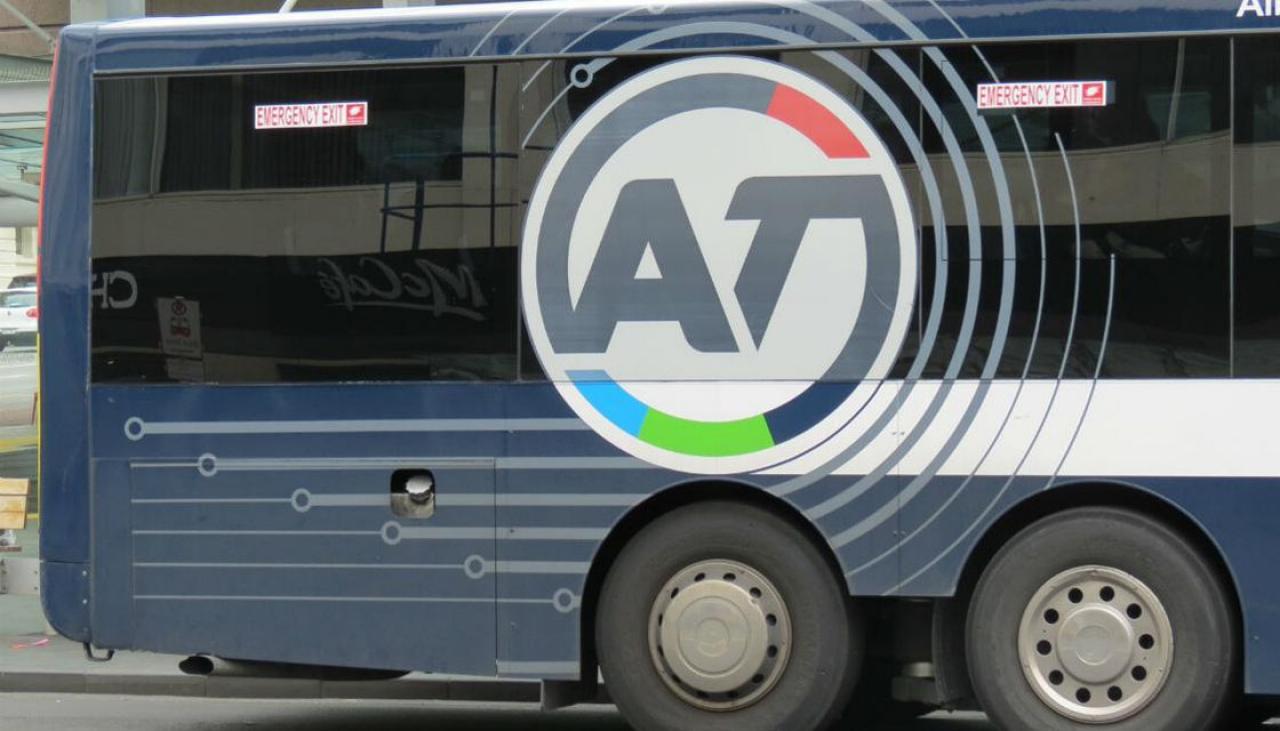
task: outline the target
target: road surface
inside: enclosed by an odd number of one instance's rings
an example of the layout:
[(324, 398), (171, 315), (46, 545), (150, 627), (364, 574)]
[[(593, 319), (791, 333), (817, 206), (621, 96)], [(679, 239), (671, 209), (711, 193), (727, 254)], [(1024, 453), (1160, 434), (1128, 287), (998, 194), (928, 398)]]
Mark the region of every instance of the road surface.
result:
[[(431, 702), (240, 700), (40, 694), (0, 694), (0, 727), (7, 731), (98, 731), (102, 729), (127, 729), (134, 731), (243, 731), (250, 729), (272, 731), (424, 731), (630, 731), (628, 727), (610, 707), (580, 707), (543, 715), (535, 706)], [(884, 731), (995, 731), (978, 714), (957, 714), (954, 718), (923, 720)]]

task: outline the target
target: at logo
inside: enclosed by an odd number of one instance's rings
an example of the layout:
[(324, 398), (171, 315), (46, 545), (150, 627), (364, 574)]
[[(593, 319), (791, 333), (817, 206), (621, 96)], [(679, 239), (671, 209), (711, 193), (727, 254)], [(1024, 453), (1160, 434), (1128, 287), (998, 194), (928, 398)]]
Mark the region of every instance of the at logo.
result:
[(907, 332), (916, 278), (916, 237), (906, 189), (892, 157), (867, 122), (845, 99), (812, 78), (779, 64), (749, 58), (715, 57), (674, 62), (638, 75), (604, 96), (576, 122), (553, 153), (532, 195), (522, 249), (522, 295), (531, 341), (549, 377), (578, 415), (613, 444), (641, 458), (672, 469), (703, 473), (751, 472), (782, 463), (833, 439), (869, 398), (863, 384), (886, 377)]

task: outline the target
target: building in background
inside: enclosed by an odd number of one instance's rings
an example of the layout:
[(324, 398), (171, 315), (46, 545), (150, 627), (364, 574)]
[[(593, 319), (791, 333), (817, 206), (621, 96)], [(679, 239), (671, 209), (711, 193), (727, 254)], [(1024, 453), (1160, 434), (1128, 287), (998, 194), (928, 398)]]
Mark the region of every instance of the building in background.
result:
[[(145, 16), (217, 15), (279, 11), (286, 0), (0, 0), (0, 289), (33, 277), (36, 265), (36, 230), (46, 108), (54, 45), (57, 34), (66, 24)], [(292, 11), (458, 4), (457, 0), (325, 0), (296, 0)]]
[(8, 41), (16, 41), (14, 51), (26, 49), (29, 45), (20, 35), (5, 33), (0, 38), (5, 48), (0, 57), (0, 287), (8, 285), (15, 277), (30, 276), (35, 270), (36, 225), (46, 105), (51, 66), (46, 46), (34, 49), (42, 52), (42, 57), (26, 57), (9, 52)]

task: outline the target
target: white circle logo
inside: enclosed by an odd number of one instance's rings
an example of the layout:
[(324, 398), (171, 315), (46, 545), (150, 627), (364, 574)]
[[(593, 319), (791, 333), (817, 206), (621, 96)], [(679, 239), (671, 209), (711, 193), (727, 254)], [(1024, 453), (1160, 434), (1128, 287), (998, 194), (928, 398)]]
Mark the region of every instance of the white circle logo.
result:
[(713, 57), (673, 62), (640, 74), (605, 95), (576, 122), (552, 154), (533, 193), (523, 235), (521, 288), (530, 339), (549, 378), (580, 418), (610, 442), (633, 455), (670, 469), (709, 474), (755, 471), (793, 458), (834, 437), (867, 398), (861, 384), (886, 378), (906, 336), (917, 274), (915, 230), (906, 189), (893, 158), (871, 127), (849, 103), (819, 82), (786, 66), (751, 58)]

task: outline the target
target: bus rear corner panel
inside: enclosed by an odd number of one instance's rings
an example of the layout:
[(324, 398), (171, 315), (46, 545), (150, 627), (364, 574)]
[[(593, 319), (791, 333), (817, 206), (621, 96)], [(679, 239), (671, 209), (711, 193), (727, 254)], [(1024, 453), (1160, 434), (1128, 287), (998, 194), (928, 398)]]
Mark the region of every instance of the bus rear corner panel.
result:
[(62, 636), (77, 642), (90, 642), (92, 638), (90, 626), (89, 587), (89, 565), (82, 563), (67, 563), (52, 561), (43, 561), (41, 567), (41, 595), (42, 607), (48, 622)]
[(87, 435), (88, 413), (84, 393), (88, 372), (88, 311), (90, 167), (92, 74), (95, 29), (74, 26), (61, 33), (58, 41), (47, 135), (43, 187), (51, 193), (41, 222), (40, 289), (40, 380), (44, 397), (40, 400), (41, 462), (40, 506), (41, 602), (47, 620), (61, 635), (79, 642), (91, 642), (90, 480)]

